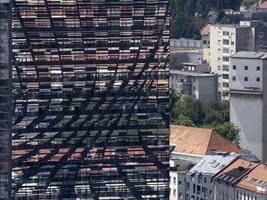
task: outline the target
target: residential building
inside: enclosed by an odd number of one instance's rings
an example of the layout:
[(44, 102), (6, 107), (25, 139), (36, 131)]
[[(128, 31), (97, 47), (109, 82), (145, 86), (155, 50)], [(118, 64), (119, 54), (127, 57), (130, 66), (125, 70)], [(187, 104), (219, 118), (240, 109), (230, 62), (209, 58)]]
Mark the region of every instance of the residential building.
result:
[(242, 179), (236, 184), (236, 199), (249, 199), (254, 200), (252, 199), (262, 200), (266, 200), (267, 198), (267, 165), (261, 163), (254, 168)]
[(210, 30), (211, 24), (206, 24), (201, 30), (200, 32), (201, 36), (202, 43), (203, 45), (203, 49), (211, 47), (210, 46)]
[[(197, 99), (204, 103), (208, 103), (214, 101), (216, 101), (218, 96), (218, 79), (217, 75), (209, 73), (198, 72), (192, 71), (195, 69), (203, 68), (201, 66), (202, 65), (195, 65), (191, 63), (186, 63), (184, 67), (188, 71), (178, 70), (170, 70), (170, 88), (174, 89), (183, 95), (187, 96), (191, 96), (192, 98)], [(204, 68), (209, 68), (209, 66), (204, 64), (203, 67)]]
[(0, 3), (0, 64), (0, 102), (1, 100), (0, 109), (0, 169), (0, 200), (10, 200), (11, 176), (11, 111), (11, 94), (10, 73), (11, 66), (10, 57), (10, 2), (7, 0), (1, 0)]
[(267, 103), (267, 97), (264, 91), (267, 89), (267, 83), (265, 77), (267, 77), (267, 54), (259, 52), (239, 52), (231, 56), (230, 79), (230, 121), (240, 129), (240, 146), (254, 154), (264, 162), (267, 162), (267, 109), (266, 111)]
[(184, 192), (185, 188), (185, 184), (182, 183), (181, 176), (184, 177), (184, 176), (194, 165), (194, 163), (190, 161), (183, 160), (177, 159), (171, 157), (170, 160), (170, 190), (169, 199), (171, 200), (175, 200), (180, 199), (183, 190)]
[(254, 47), (255, 51), (259, 51), (266, 50), (267, 48), (267, 23), (265, 21), (261, 20), (252, 20), (248, 21), (240, 21), (240, 26), (246, 26), (253, 27), (254, 29)]
[[(246, 180), (248, 176), (247, 176), (253, 169), (259, 165), (259, 163), (257, 163), (245, 160), (239, 158), (233, 162), (229, 165), (227, 166), (218, 173), (213, 177), (214, 193), (214, 199), (217, 200), (226, 200), (224, 199), (231, 200), (241, 200), (245, 199), (252, 200), (259, 199), (254, 196), (247, 196), (246, 193), (240, 193), (242, 189), (244, 182), (248, 182)], [(246, 183), (244, 184), (248, 184), (250, 183)]]
[(210, 64), (212, 72), (213, 72), (219, 75), (218, 88), (220, 96), (222, 100), (229, 100), (229, 66), (230, 56), (234, 54), (239, 51), (246, 50), (254, 50), (254, 28), (247, 26), (230, 25), (226, 24), (221, 24), (219, 25), (212, 25), (210, 28), (210, 50), (211, 48), (210, 55)]
[[(237, 158), (237, 154), (223, 153), (219, 153), (221, 154), (208, 155), (204, 156), (202, 160), (189, 170), (189, 171), (185, 176), (185, 177), (180, 176), (181, 179), (177, 181), (181, 181), (181, 186), (179, 187), (179, 191), (181, 195), (179, 199), (203, 199), (214, 200), (213, 191), (212, 177), (232, 162)], [(182, 188), (183, 187), (186, 189), (184, 191), (180, 190), (180, 187)], [(184, 177), (185, 181), (182, 181)], [(185, 187), (183, 186), (182, 185), (185, 184)]]
[[(170, 162), (170, 200), (186, 199), (190, 199), (192, 194), (195, 198), (193, 191), (197, 192), (196, 191), (198, 187), (194, 184), (199, 175), (202, 182), (198, 185), (204, 188), (202, 192), (202, 188), (200, 194), (194, 199), (206, 197), (212, 200), (213, 194), (213, 186), (210, 180), (213, 175), (208, 170), (205, 174), (206, 169), (203, 169), (203, 174), (201, 175), (196, 171), (200, 165), (204, 163), (203, 160), (205, 160), (205, 167), (212, 167), (207, 160), (213, 158), (218, 160), (221, 159), (226, 158), (222, 163), (229, 161), (228, 158), (235, 158), (238, 154), (242, 154), (242, 150), (237, 146), (232, 144), (217, 133), (211, 129), (180, 126), (176, 125), (172, 125), (170, 135), (170, 145), (172, 149), (171, 153)], [(255, 156), (243, 155), (241, 156), (246, 158), (255, 161)], [(215, 168), (216, 172), (219, 168)], [(189, 178), (193, 175), (192, 181), (191, 178)], [(221, 164), (218, 165), (222, 166)], [(193, 171), (191, 170), (196, 169)]]
[(180, 62), (181, 63), (190, 63), (201, 64), (203, 61), (203, 52), (200, 50), (190, 50), (192, 51), (186, 50), (172, 50), (172, 52), (170, 56), (171, 61), (174, 60), (176, 60)]
[(215, 152), (233, 152), (237, 154), (242, 154), (242, 150), (237, 146), (233, 144), (227, 140), (211, 129), (207, 128), (202, 128), (190, 127), (175, 125), (171, 125), (170, 134), (170, 145), (174, 148), (171, 154), (173, 159), (180, 160), (186, 160), (196, 164), (206, 155), (211, 154)]
[(13, 59), (12, 77), (14, 114), (13, 121), (13, 178), (12, 187), (14, 200), (41, 199), (121, 199), (169, 199), (169, 89), (168, 85), (169, 67), (169, 31), (168, 0), (141, 0), (113, 1), (103, 0), (81, 1), (52, 1), (14, 0), (13, 5), (12, 33)]
[(201, 49), (203, 48), (203, 44), (201, 40), (195, 40), (187, 38), (182, 38), (178, 39), (171, 39), (170, 42), (170, 47), (174, 48), (183, 49)]

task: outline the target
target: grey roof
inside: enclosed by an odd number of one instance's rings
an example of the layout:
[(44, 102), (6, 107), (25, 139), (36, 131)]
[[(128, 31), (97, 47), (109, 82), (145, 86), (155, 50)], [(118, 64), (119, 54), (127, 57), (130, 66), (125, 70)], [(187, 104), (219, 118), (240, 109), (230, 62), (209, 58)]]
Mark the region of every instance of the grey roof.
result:
[(239, 58), (254, 59), (266, 59), (267, 57), (267, 53), (261, 52), (253, 52), (245, 51), (242, 51), (238, 52), (230, 57), (235, 58)]
[(189, 172), (190, 173), (194, 173), (211, 174), (215, 174), (222, 170), (223, 168), (230, 164), (233, 160), (237, 158), (238, 155), (236, 154), (230, 153), (232, 154), (223, 153), (225, 154), (212, 155), (208, 155), (204, 156), (202, 160), (193, 167)]
[(205, 73), (193, 72), (189, 71), (175, 70), (170, 70), (170, 74), (179, 75), (187, 76), (198, 77), (212, 77), (217, 76), (217, 75), (210, 73)]

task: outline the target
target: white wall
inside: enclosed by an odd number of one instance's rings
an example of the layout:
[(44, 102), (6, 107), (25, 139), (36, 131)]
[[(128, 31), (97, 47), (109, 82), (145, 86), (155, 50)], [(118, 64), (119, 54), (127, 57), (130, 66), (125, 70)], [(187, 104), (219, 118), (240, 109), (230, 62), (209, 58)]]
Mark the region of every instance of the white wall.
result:
[[(262, 76), (263, 72), (262, 61), (261, 59), (247, 59), (235, 58), (231, 58), (230, 73), (230, 89), (238, 90), (242, 90), (246, 87), (256, 87), (260, 88), (261, 91), (262, 89), (262, 83), (263, 79)], [(248, 77), (248, 81), (244, 81), (244, 77)], [(257, 82), (256, 79), (258, 77), (260, 78), (260, 82)], [(259, 66), (261, 71), (257, 71), (257, 66)], [(246, 66), (248, 66), (248, 70), (243, 69)], [(235, 71), (233, 68), (233, 65), (237, 66), (236, 67)], [(237, 77), (235, 81), (233, 81), (233, 77)]]

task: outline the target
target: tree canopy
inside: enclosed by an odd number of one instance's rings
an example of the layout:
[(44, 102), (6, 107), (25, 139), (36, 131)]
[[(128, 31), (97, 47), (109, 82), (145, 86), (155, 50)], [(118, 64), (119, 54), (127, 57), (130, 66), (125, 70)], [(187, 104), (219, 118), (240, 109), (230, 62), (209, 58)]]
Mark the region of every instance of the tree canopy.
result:
[(217, 102), (212, 102), (206, 105), (203, 104), (199, 101), (187, 96), (182, 97), (173, 90), (171, 97), (171, 113), (172, 123), (178, 125), (188, 126), (195, 127), (205, 127), (210, 128), (217, 132), (230, 141), (234, 142), (234, 143), (238, 144), (239, 136), (238, 138), (239, 129), (229, 122), (230, 117), (229, 116), (229, 104), (227, 101)]
[[(220, 17), (218, 19), (222, 18), (224, 8), (225, 9), (231, 9), (235, 10), (239, 9), (242, 0), (170, 0), (171, 28), (171, 38), (177, 38), (184, 37), (189, 38), (200, 39), (200, 30), (208, 21), (208, 15), (211, 10), (216, 11)], [(248, 1), (250, 0), (245, 0)]]

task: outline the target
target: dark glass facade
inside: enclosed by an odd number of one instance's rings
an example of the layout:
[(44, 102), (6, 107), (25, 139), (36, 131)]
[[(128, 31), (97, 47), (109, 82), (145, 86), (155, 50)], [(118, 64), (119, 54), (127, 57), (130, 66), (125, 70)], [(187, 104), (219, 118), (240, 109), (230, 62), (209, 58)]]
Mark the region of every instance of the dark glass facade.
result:
[(11, 117), (11, 93), (10, 70), (10, 25), (11, 18), (10, 17), (10, 7), (9, 0), (1, 0), (0, 3), (0, 200), (9, 200), (10, 191), (11, 169)]
[(12, 28), (13, 62), (12, 72), (14, 113), (13, 118), (13, 180), (12, 189), (14, 199), (114, 199), (118, 200), (131, 199), (168, 199), (169, 123), (169, 93), (168, 89), (169, 63), (169, 24), (167, 0), (15, 0), (13, 8)]

